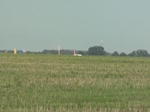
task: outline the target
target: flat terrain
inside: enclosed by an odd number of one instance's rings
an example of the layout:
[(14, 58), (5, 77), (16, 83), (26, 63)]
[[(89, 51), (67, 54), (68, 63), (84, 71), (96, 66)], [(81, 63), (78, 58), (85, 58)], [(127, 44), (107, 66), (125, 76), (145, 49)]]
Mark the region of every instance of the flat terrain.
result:
[(86, 56), (80, 57), (68, 56), (46, 55), (24, 55), (0, 54), (0, 112), (53, 112), (150, 112), (150, 58), (142, 58), (120, 57), (107, 57)]

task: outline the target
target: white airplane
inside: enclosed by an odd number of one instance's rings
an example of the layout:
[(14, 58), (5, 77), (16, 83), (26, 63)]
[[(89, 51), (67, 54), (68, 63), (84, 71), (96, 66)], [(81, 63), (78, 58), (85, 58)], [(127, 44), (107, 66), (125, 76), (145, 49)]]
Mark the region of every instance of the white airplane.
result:
[(82, 56), (82, 54), (76, 54), (76, 50), (74, 50), (74, 56)]

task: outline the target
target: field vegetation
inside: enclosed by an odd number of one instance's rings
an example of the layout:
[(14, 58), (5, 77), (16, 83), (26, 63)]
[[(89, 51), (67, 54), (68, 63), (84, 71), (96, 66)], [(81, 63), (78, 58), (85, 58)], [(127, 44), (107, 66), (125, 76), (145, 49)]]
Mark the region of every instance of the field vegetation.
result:
[(150, 112), (150, 58), (139, 58), (127, 57), (95, 56), (87, 56), (79, 57), (60, 55), (61, 56), (53, 55), (44, 55), (40, 54), (32, 55), (26, 54), (20, 55), (4, 54), (0, 54), (0, 111), (3, 112), (68, 112)]

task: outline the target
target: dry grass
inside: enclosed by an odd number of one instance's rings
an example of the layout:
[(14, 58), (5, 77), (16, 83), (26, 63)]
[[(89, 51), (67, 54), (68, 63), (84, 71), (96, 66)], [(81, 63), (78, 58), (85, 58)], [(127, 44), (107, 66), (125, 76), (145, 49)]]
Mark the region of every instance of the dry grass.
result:
[(150, 90), (150, 58), (133, 58), (125, 57), (127, 58), (117, 57), (92, 57), (88, 56), (82, 57), (65, 56), (45, 55), (4, 55), (0, 54), (0, 100), (1, 98), (0, 107), (0, 111), (27, 112), (31, 112), (35, 111), (42, 112), (103, 112), (149, 112), (150, 106), (150, 96), (149, 98)]

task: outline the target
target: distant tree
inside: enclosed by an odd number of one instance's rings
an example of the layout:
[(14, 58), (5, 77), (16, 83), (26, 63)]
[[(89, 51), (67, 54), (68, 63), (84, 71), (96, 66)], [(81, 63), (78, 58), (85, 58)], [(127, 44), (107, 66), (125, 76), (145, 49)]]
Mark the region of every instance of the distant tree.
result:
[(41, 52), (44, 54), (50, 54), (50, 51), (46, 49), (45, 49)]
[(137, 55), (140, 56), (149, 56), (149, 53), (145, 50), (137, 50)]
[(127, 55), (129, 56), (137, 56), (136, 51), (132, 51), (132, 52)]
[(136, 50), (138, 51), (134, 51), (127, 55), (131, 56), (144, 57), (145, 57), (149, 56), (149, 52), (148, 54), (147, 50)]
[(103, 47), (101, 46), (92, 46), (94, 47), (90, 47), (88, 50), (88, 54), (91, 55), (105, 55), (105, 52)]
[(117, 51), (113, 51), (115, 52), (111, 55), (114, 56), (119, 56), (119, 53)]
[(119, 56), (127, 56), (127, 54), (123, 52), (119, 54), (121, 55)]

